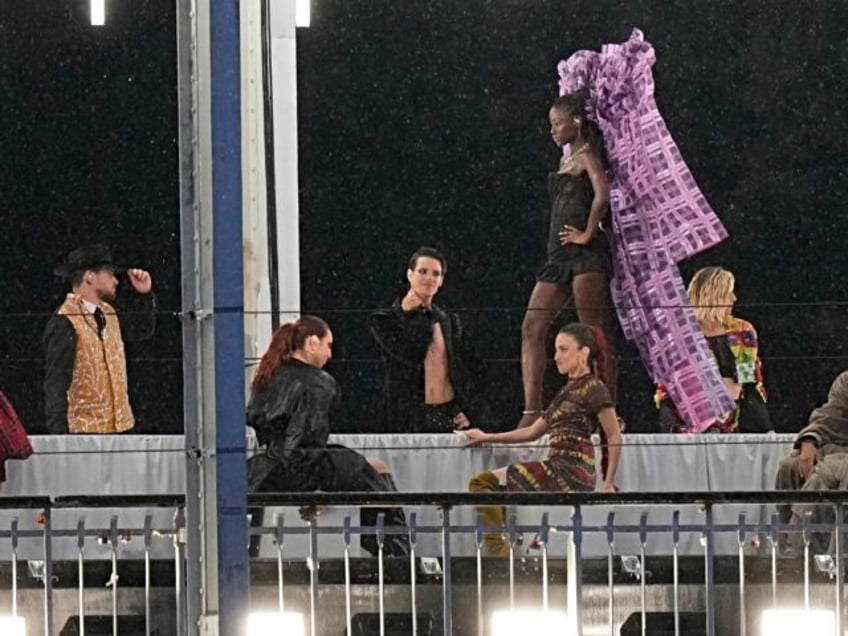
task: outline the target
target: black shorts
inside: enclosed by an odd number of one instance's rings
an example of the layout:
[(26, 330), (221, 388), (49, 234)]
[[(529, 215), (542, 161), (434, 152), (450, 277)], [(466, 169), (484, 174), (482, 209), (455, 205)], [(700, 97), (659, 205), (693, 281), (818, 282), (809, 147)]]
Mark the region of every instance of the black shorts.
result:
[(550, 260), (537, 271), (536, 281), (564, 285), (570, 285), (576, 276), (586, 273), (603, 273), (610, 277), (612, 272), (612, 267), (609, 254), (602, 251), (588, 251), (578, 257), (554, 261)]

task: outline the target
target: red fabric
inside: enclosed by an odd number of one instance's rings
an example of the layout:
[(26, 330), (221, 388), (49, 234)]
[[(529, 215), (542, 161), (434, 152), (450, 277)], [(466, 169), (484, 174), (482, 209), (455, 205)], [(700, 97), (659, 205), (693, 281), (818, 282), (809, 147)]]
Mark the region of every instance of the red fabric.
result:
[(5, 459), (26, 459), (34, 453), (26, 432), (13, 406), (6, 396), (0, 390), (0, 482), (5, 481)]

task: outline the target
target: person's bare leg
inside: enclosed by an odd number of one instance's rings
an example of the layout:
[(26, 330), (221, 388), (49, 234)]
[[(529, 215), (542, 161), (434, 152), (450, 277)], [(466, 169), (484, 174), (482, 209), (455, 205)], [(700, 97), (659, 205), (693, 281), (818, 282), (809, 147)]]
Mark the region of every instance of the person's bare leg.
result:
[(537, 282), (531, 294), (522, 327), (521, 361), (525, 411), (520, 421), (519, 428), (531, 425), (540, 415), (542, 410), (542, 391), (544, 371), (547, 358), (545, 347), (546, 337), (552, 321), (561, 310), (569, 298), (569, 291), (565, 286), (553, 283)]
[(573, 282), (573, 292), (575, 308), (581, 323), (598, 328), (603, 332), (607, 346), (604, 363), (605, 384), (615, 400), (618, 369), (618, 361), (616, 335), (615, 327), (617, 318), (610, 291), (608, 275), (598, 272), (591, 272), (575, 276)]

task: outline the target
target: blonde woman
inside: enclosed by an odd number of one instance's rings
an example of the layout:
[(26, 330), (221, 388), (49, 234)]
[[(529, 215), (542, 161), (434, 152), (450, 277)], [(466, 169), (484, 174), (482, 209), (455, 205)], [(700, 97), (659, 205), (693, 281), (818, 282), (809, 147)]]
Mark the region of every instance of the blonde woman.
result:
[[(736, 301), (734, 275), (722, 267), (707, 267), (699, 270), (693, 277), (687, 290), (688, 297), (728, 392), (737, 404), (737, 408), (719, 417), (709, 431), (714, 432), (733, 432), (758, 433), (773, 430), (766, 405), (766, 395), (758, 349), (757, 329), (749, 322), (732, 315), (732, 308)], [(659, 424), (662, 432), (688, 432), (685, 425), (664, 387), (661, 383), (656, 389), (655, 400), (660, 413)]]

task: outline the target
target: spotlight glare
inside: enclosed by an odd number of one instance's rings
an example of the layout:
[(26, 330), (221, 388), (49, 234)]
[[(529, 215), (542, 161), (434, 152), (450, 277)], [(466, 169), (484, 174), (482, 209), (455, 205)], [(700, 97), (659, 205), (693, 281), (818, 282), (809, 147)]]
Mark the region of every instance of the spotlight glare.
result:
[(492, 636), (511, 636), (522, 633), (532, 633), (553, 634), (568, 636), (573, 633), (564, 611), (523, 610), (498, 610), (492, 613)]
[(105, 0), (91, 0), (90, 5), (90, 18), (92, 26), (103, 26), (105, 23)]
[(0, 616), (0, 633), (4, 636), (26, 636), (25, 618), (18, 616)]
[(760, 632), (763, 636), (782, 636), (791, 634), (794, 636), (800, 633), (809, 634), (810, 636), (831, 635), (835, 633), (835, 616), (833, 611), (818, 609), (805, 610), (801, 609), (768, 609), (763, 611)]
[(302, 613), (292, 612), (251, 612), (248, 618), (247, 632), (248, 636), (263, 636), (269, 634), (284, 634), (287, 636), (305, 636), (305, 631), (304, 618)]

